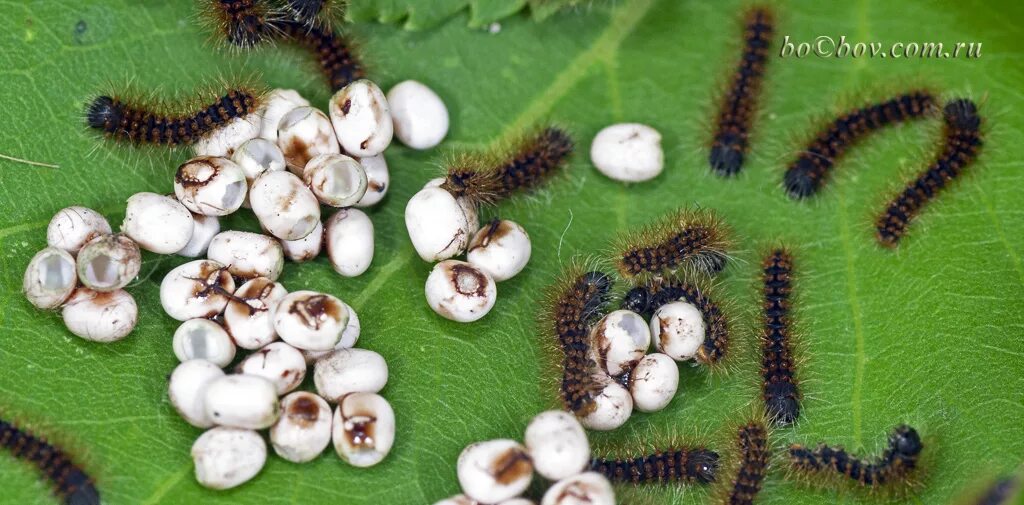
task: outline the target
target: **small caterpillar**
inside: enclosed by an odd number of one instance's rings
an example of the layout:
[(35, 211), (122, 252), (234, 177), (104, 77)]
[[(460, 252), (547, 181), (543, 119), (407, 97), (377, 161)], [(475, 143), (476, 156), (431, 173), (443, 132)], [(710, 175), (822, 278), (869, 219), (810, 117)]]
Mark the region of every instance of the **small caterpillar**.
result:
[(813, 195), (825, 184), (837, 160), (851, 147), (867, 134), (892, 124), (920, 118), (933, 111), (935, 107), (935, 99), (928, 91), (919, 90), (900, 95), (880, 103), (863, 107), (846, 113), (836, 119), (817, 135), (811, 143), (800, 153), (787, 170), (784, 176), (784, 186), (790, 197), (800, 199)]
[(492, 203), (505, 198), (516, 192), (529, 190), (537, 187), (562, 167), (574, 150), (574, 141), (567, 131), (555, 126), (547, 126), (534, 133), (525, 135), (508, 149), (482, 154), (463, 154), (448, 165), (445, 181), (442, 187), (457, 197), (463, 197), (474, 204)]
[(587, 416), (595, 407), (593, 397), (602, 389), (602, 385), (596, 381), (592, 372), (594, 364), (590, 357), (589, 333), (591, 323), (596, 319), (607, 300), (612, 281), (608, 275), (598, 271), (583, 272), (574, 267), (567, 272), (551, 291), (550, 313), (551, 329), (563, 354), (562, 361), (562, 376), (559, 392), (564, 408), (580, 417)]
[(616, 459), (595, 457), (591, 460), (590, 469), (603, 475), (613, 482), (638, 484), (659, 483), (692, 483), (707, 484), (715, 481), (719, 463), (719, 454), (703, 448), (672, 448), (633, 458)]
[[(304, 47), (315, 55), (322, 72), (328, 80), (332, 93), (352, 82), (366, 76), (365, 68), (353, 51), (349, 40), (329, 27), (315, 21), (327, 2), (317, 1), (288, 0), (285, 6), (272, 8), (263, 0), (210, 0), (208, 11), (212, 12), (223, 37), (233, 46), (245, 49), (267, 42), (281, 40), (295, 43)], [(283, 12), (291, 13), (294, 19), (288, 19)]]
[(756, 422), (751, 422), (741, 427), (738, 431), (738, 447), (740, 455), (740, 465), (737, 474), (732, 483), (732, 487), (725, 503), (729, 505), (752, 505), (763, 484), (767, 472), (770, 455), (767, 430), (763, 424)]
[(677, 300), (684, 300), (694, 305), (703, 315), (707, 330), (707, 336), (701, 348), (697, 353), (697, 359), (706, 364), (714, 364), (719, 362), (727, 355), (729, 346), (729, 321), (719, 306), (703, 291), (695, 285), (684, 281), (672, 279), (658, 279), (634, 288), (627, 292), (621, 302), (621, 308), (635, 312), (649, 318), (658, 307)]
[(669, 214), (656, 222), (636, 232), (626, 233), (619, 236), (613, 246), (615, 262), (621, 277), (638, 283), (650, 278), (672, 273), (684, 268), (691, 269), (703, 274), (714, 275), (725, 267), (728, 256), (727, 251), (731, 244), (727, 227), (710, 211), (679, 210)]
[(918, 434), (912, 427), (901, 425), (893, 430), (888, 439), (888, 445), (880, 457), (874, 460), (859, 459), (849, 454), (841, 447), (834, 448), (821, 444), (813, 450), (797, 444), (789, 446), (789, 459), (794, 469), (807, 472), (834, 472), (845, 476), (863, 486), (881, 486), (902, 478), (915, 469), (923, 446)]
[(763, 79), (768, 50), (773, 32), (773, 14), (766, 8), (756, 8), (746, 14), (744, 24), (744, 37), (745, 43), (739, 64), (720, 106), (717, 126), (709, 156), (709, 163), (712, 169), (720, 175), (731, 176), (739, 172), (749, 147), (748, 138)]
[(10, 422), (0, 419), (0, 445), (8, 449), (14, 457), (32, 462), (54, 485), (56, 494), (61, 497), (66, 505), (99, 505), (100, 501), (99, 494), (90, 477), (80, 468), (75, 465), (66, 454), (58, 448), (35, 436), (19, 429)]
[(776, 249), (763, 261), (764, 305), (764, 326), (761, 337), (762, 367), (761, 371), (763, 380), (762, 391), (768, 417), (774, 422), (781, 425), (791, 425), (799, 416), (800, 409), (798, 384), (794, 376), (794, 365), (790, 343), (791, 336), (790, 321), (790, 305), (792, 262), (791, 254), (786, 249)]
[(876, 221), (876, 237), (881, 244), (888, 247), (895, 247), (906, 232), (907, 227), (921, 209), (925, 205), (963, 172), (976, 158), (983, 144), (980, 134), (981, 119), (973, 102), (967, 99), (959, 99), (949, 102), (944, 109), (944, 143), (940, 152), (935, 161), (912, 181), (888, 204), (886, 209)]
[(258, 110), (261, 94), (251, 89), (240, 87), (227, 90), (225, 94), (208, 105), (184, 114), (168, 113), (169, 108), (164, 106), (149, 106), (139, 102), (130, 102), (106, 95), (97, 97), (89, 103), (86, 109), (86, 120), (89, 127), (103, 131), (105, 137), (137, 144), (153, 144), (171, 146), (191, 144), (234, 119), (247, 116)]

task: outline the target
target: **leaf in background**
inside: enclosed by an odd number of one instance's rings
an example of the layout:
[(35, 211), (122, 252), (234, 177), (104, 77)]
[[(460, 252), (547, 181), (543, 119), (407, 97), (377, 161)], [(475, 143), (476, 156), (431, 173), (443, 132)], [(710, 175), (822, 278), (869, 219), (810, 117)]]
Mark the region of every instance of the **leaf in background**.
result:
[(387, 23), (401, 22), (404, 28), (414, 30), (430, 28), (464, 10), (469, 14), (468, 27), (478, 28), (493, 22), (500, 21), (528, 7), (534, 20), (542, 21), (564, 7), (575, 5), (580, 0), (431, 0), (427, 1), (397, 0), (370, 0), (372, 1), (350, 2), (346, 16), (355, 22), (375, 21)]
[[(460, 325), (439, 319), (424, 302), (423, 286), (430, 267), (414, 254), (403, 223), (404, 202), (436, 173), (441, 152), (415, 152), (395, 145), (388, 153), (393, 185), (387, 199), (370, 213), (376, 228), (377, 253), (370, 271), (356, 279), (339, 278), (324, 259), (286, 267), (282, 280), (290, 289), (317, 289), (340, 296), (357, 310), (364, 326), (360, 346), (380, 352), (389, 362), (392, 378), (383, 393), (395, 407), (398, 429), (395, 448), (384, 464), (355, 470), (330, 453), (307, 465), (294, 465), (272, 455), (260, 476), (238, 489), (220, 493), (203, 489), (193, 480), (189, 448), (201, 431), (181, 421), (166, 400), (166, 378), (177, 362), (169, 346), (176, 324), (160, 308), (156, 288), (165, 273), (186, 259), (147, 255), (140, 279), (129, 288), (140, 304), (140, 323), (133, 336), (109, 346), (86, 342), (67, 333), (58, 315), (34, 310), (20, 295), (22, 271), (33, 253), (45, 245), (45, 223), (61, 207), (79, 203), (101, 211), (116, 225), (123, 218), (124, 200), (137, 191), (170, 192), (173, 171), (189, 154), (103, 145), (81, 123), (81, 105), (107, 82), (133, 79), (138, 88), (185, 94), (217, 75), (259, 70), (270, 86), (296, 88), (320, 107), (326, 107), (327, 89), (308, 54), (288, 46), (241, 57), (211, 50), (188, 2), (61, 2), (0, 0), (1, 154), (58, 164), (59, 169), (0, 162), (0, 408), (72, 446), (96, 476), (107, 503), (429, 503), (459, 491), (453, 464), (465, 444), (494, 437), (520, 437), (529, 418), (548, 405), (549, 392), (541, 389), (540, 340), (535, 323), (541, 291), (571, 256), (593, 253), (619, 230), (644, 224), (681, 204), (714, 208), (735, 228), (739, 241), (737, 260), (722, 279), (742, 323), (736, 339), (738, 363), (732, 375), (707, 378), (699, 368), (682, 367), (682, 392), (664, 412), (635, 415), (622, 431), (593, 439), (637, 439), (652, 433), (714, 433), (745, 410), (756, 389), (753, 333), (757, 315), (759, 246), (777, 239), (798, 251), (797, 320), (803, 332), (804, 416), (795, 428), (776, 431), (776, 443), (825, 441), (874, 452), (892, 426), (905, 421), (919, 428), (931, 452), (926, 485), (914, 503), (944, 503), (983, 469), (1012, 470), (1024, 456), (1024, 200), (1021, 196), (1024, 135), (1020, 83), (1024, 81), (1016, 4), (937, 7), (930, 2), (789, 3), (779, 8), (779, 34), (808, 42), (822, 34), (862, 41), (983, 41), (983, 58), (934, 60), (771, 59), (749, 160), (739, 179), (723, 180), (708, 173), (705, 147), (716, 96), (738, 53), (737, 15), (745, 2), (623, 1), (555, 15), (542, 24), (513, 15), (496, 35), (466, 28), (468, 14), (460, 13), (433, 29), (410, 33), (392, 25), (353, 25), (384, 89), (407, 77), (427, 83), (448, 102), (453, 126), (444, 149), (474, 149), (544, 119), (571, 124), (581, 144), (569, 174), (535, 197), (515, 199), (488, 212), (525, 224), (534, 242), (533, 260), (523, 274), (500, 285), (497, 307), (478, 324)], [(783, 167), (816, 127), (811, 122), (845, 95), (896, 90), (922, 78), (950, 95), (980, 98), (987, 123), (986, 149), (959, 183), (927, 208), (897, 252), (880, 249), (873, 241), (871, 222), (885, 200), (932, 157), (938, 132), (934, 121), (900, 126), (868, 139), (837, 166), (834, 183), (812, 202), (794, 203), (779, 188)], [(602, 177), (588, 164), (587, 149), (596, 130), (617, 121), (642, 121), (663, 132), (666, 172), (655, 181), (628, 187)], [(0, 457), (0, 490), (10, 503), (53, 503), (47, 488), (26, 464)], [(805, 488), (784, 480), (776, 468), (760, 497), (759, 504), (863, 503), (869, 498)], [(653, 502), (706, 503), (707, 490), (654, 491)], [(224, 221), (224, 228), (258, 230), (252, 215), (242, 212)]]

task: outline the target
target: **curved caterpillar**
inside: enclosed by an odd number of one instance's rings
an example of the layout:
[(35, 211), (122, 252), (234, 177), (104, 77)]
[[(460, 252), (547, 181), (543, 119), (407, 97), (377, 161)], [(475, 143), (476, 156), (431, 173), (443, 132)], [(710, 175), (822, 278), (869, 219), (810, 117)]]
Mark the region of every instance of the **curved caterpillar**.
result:
[(775, 424), (786, 425), (792, 424), (799, 416), (800, 410), (798, 385), (795, 378), (794, 363), (790, 346), (791, 333), (790, 326), (790, 305), (792, 262), (791, 254), (786, 249), (776, 249), (763, 261), (764, 306), (764, 326), (761, 337), (762, 365), (762, 394), (768, 416)]
[(784, 186), (789, 196), (795, 199), (802, 199), (813, 195), (826, 183), (836, 161), (851, 147), (867, 134), (893, 124), (923, 117), (935, 109), (935, 99), (928, 91), (919, 90), (900, 95), (880, 103), (853, 110), (842, 115), (822, 130), (791, 164), (784, 175)]
[(100, 501), (99, 494), (90, 477), (80, 468), (76, 466), (66, 454), (58, 448), (33, 435), (21, 430), (7, 421), (0, 419), (0, 445), (9, 450), (14, 457), (26, 460), (34, 464), (53, 484), (57, 495), (63, 498), (65, 505), (99, 505)]
[(797, 444), (791, 445), (789, 449), (789, 460), (794, 469), (807, 472), (832, 472), (843, 475), (863, 486), (880, 486), (901, 479), (916, 468), (923, 445), (916, 430), (906, 425), (901, 425), (893, 430), (888, 439), (888, 445), (880, 457), (873, 460), (859, 459), (849, 454), (841, 447), (834, 448), (821, 444), (813, 450)]
[(602, 272), (595, 271), (583, 272), (573, 268), (559, 281), (551, 292), (550, 310), (551, 330), (562, 353), (562, 376), (559, 392), (564, 408), (580, 417), (585, 416), (595, 409), (594, 396), (603, 387), (595, 379), (591, 370), (594, 365), (590, 357), (589, 335), (591, 323), (596, 319), (607, 300), (612, 283), (611, 278)]
[(697, 353), (697, 359), (706, 364), (714, 364), (719, 362), (727, 355), (729, 346), (729, 321), (718, 305), (704, 292), (695, 285), (684, 281), (672, 279), (657, 279), (627, 291), (621, 302), (621, 308), (635, 312), (649, 319), (654, 311), (659, 307), (676, 300), (684, 300), (694, 305), (703, 315), (707, 329), (707, 336), (702, 346)]
[[(227, 42), (235, 47), (248, 48), (270, 41), (288, 41), (305, 47), (316, 56), (322, 72), (328, 80), (332, 92), (342, 88), (351, 82), (365, 77), (365, 68), (352, 50), (350, 42), (342, 35), (316, 21), (326, 2), (316, 1), (288, 0), (284, 7), (271, 8), (265, 0), (210, 0), (209, 9), (214, 13), (220, 31)], [(282, 11), (291, 12), (292, 19), (288, 18)]]
[(88, 104), (86, 111), (87, 125), (103, 132), (106, 137), (138, 144), (155, 144), (171, 146), (191, 144), (234, 119), (248, 116), (259, 108), (260, 94), (248, 88), (233, 88), (211, 103), (188, 113), (172, 114), (167, 112), (167, 107), (154, 107), (136, 102), (128, 102), (106, 95), (97, 97)]
[(725, 502), (728, 505), (752, 505), (763, 484), (768, 468), (770, 453), (768, 446), (768, 435), (765, 426), (756, 422), (752, 422), (738, 429), (738, 447), (740, 455), (740, 465), (736, 476), (733, 480), (732, 488)]
[(707, 275), (714, 275), (725, 267), (731, 242), (728, 229), (712, 211), (679, 210), (636, 232), (621, 234), (612, 247), (616, 252), (614, 259), (620, 275), (627, 280), (640, 281), (650, 278), (673, 273), (681, 269), (688, 268)]
[(925, 205), (963, 172), (976, 158), (983, 144), (980, 133), (981, 118), (978, 114), (976, 105), (969, 99), (958, 99), (950, 102), (944, 107), (944, 142), (940, 152), (935, 161), (912, 181), (887, 205), (886, 209), (876, 221), (876, 237), (881, 244), (888, 247), (895, 247), (906, 232), (907, 227), (921, 209)]
[(722, 99), (716, 128), (709, 156), (709, 164), (716, 173), (726, 176), (734, 175), (741, 170), (745, 155), (748, 150), (748, 138), (763, 79), (768, 50), (773, 32), (773, 14), (766, 8), (756, 8), (747, 13), (744, 23), (744, 34), (745, 44), (738, 67), (733, 77), (727, 93)]
[(446, 176), (442, 187), (458, 198), (463, 197), (475, 204), (490, 203), (506, 198), (516, 192), (529, 190), (539, 186), (565, 164), (574, 149), (574, 141), (567, 131), (555, 126), (547, 126), (534, 133), (525, 135), (510, 148), (487, 154), (463, 154), (448, 165)]
[(633, 458), (616, 459), (595, 457), (591, 460), (590, 469), (603, 475), (611, 481), (637, 484), (660, 483), (690, 483), (707, 484), (715, 481), (719, 465), (719, 454), (703, 448), (673, 448)]

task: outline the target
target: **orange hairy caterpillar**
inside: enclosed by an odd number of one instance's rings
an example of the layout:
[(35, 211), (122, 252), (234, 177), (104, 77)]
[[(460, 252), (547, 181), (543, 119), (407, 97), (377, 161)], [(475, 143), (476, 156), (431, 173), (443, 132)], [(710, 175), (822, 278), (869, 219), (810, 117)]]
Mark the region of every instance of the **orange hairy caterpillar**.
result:
[(876, 236), (881, 245), (894, 248), (905, 233), (909, 224), (929, 201), (935, 197), (963, 172), (976, 158), (983, 144), (980, 133), (981, 118), (978, 114), (976, 105), (969, 99), (959, 99), (949, 102), (944, 109), (944, 142), (939, 154), (934, 161), (899, 193), (887, 206), (876, 222)]
[(561, 364), (562, 374), (559, 389), (559, 394), (564, 408), (580, 417), (586, 416), (595, 409), (594, 396), (604, 387), (595, 377), (592, 370), (595, 366), (590, 353), (590, 325), (599, 317), (613, 283), (609, 276), (599, 271), (584, 271), (579, 268), (571, 268), (562, 275), (550, 292), (549, 313), (548, 317), (551, 331), (562, 354)]
[(708, 275), (714, 275), (725, 267), (731, 242), (729, 230), (711, 210), (689, 210), (683, 209), (668, 214), (656, 222), (637, 231), (622, 234), (616, 240), (613, 246), (615, 264), (622, 278), (634, 282), (642, 282), (647, 279), (689, 269)]
[(716, 452), (703, 448), (670, 448), (631, 458), (609, 458), (595, 457), (591, 460), (590, 469), (603, 475), (612, 482), (642, 484), (689, 483), (707, 484), (715, 481), (719, 465), (719, 456)]
[(901, 425), (894, 429), (889, 436), (887, 446), (880, 457), (872, 460), (860, 459), (851, 455), (841, 447), (832, 447), (822, 444), (813, 449), (797, 444), (791, 445), (789, 449), (789, 460), (794, 470), (811, 473), (831, 473), (841, 475), (863, 486), (880, 486), (903, 479), (916, 468), (923, 445), (916, 430), (906, 425)]
[(781, 425), (790, 425), (799, 417), (800, 407), (799, 402), (800, 394), (796, 380), (790, 340), (791, 336), (790, 306), (792, 263), (792, 255), (786, 249), (776, 249), (763, 261), (763, 326), (761, 340), (762, 362), (762, 394), (768, 417), (775, 423)]
[(704, 364), (714, 364), (719, 362), (728, 354), (729, 344), (730, 322), (720, 307), (708, 294), (708, 290), (703, 290), (695, 284), (675, 279), (655, 279), (647, 283), (636, 287), (626, 293), (621, 302), (621, 308), (635, 312), (649, 319), (656, 308), (674, 301), (683, 300), (694, 305), (702, 313), (707, 329), (707, 337), (697, 353), (697, 359)]
[(850, 111), (837, 118), (823, 129), (797, 157), (790, 165), (784, 176), (784, 186), (789, 196), (795, 199), (802, 199), (813, 195), (819, 191), (827, 181), (836, 161), (851, 147), (868, 134), (890, 125), (923, 117), (935, 109), (935, 99), (930, 92), (923, 90), (916, 90), (897, 96), (885, 101)]
[(740, 458), (738, 471), (732, 482), (732, 487), (724, 503), (728, 505), (753, 505), (754, 501), (762, 486), (767, 473), (770, 456), (770, 451), (768, 445), (768, 433), (765, 426), (758, 422), (751, 422), (739, 428), (737, 442)]
[(574, 148), (574, 141), (568, 132), (556, 126), (546, 126), (534, 132), (523, 135), (509, 147), (488, 153), (469, 153), (460, 155), (447, 166), (445, 181), (441, 186), (457, 198), (462, 197), (475, 204), (492, 203), (508, 197), (517, 192), (530, 190), (539, 186), (565, 165)]
[(739, 67), (734, 74), (727, 93), (723, 96), (709, 157), (709, 164), (716, 173), (726, 176), (734, 175), (741, 170), (745, 155), (749, 148), (748, 139), (761, 89), (774, 22), (772, 13), (766, 8), (755, 8), (747, 13), (744, 20), (744, 46), (739, 63)]
[(63, 498), (65, 505), (99, 505), (100, 501), (99, 494), (91, 478), (80, 468), (60, 449), (35, 436), (20, 429), (8, 421), (0, 419), (0, 445), (9, 450), (14, 457), (31, 462), (53, 483), (57, 495)]
[(86, 123), (92, 128), (102, 131), (105, 137), (135, 144), (150, 144), (170, 146), (185, 145), (193, 143), (235, 119), (247, 116), (257, 110), (261, 101), (262, 93), (251, 87), (231, 87), (221, 96), (200, 106), (188, 108), (186, 112), (171, 112), (176, 109), (186, 109), (186, 107), (148, 103), (105, 95), (96, 97), (86, 107)]

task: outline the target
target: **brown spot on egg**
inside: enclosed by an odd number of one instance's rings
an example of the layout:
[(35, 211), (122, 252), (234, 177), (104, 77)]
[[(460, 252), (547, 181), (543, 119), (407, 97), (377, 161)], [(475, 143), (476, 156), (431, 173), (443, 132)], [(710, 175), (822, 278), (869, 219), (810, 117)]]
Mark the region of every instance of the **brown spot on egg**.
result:
[(526, 452), (518, 448), (510, 448), (500, 455), (495, 461), (492, 467), (491, 472), (495, 479), (499, 484), (506, 485), (532, 474), (532, 460)]
[(302, 427), (308, 427), (314, 424), (319, 419), (320, 409), (316, 401), (308, 396), (302, 395), (289, 404), (286, 414), (294, 423)]
[(486, 297), (486, 288), (488, 284), (488, 280), (485, 274), (470, 266), (462, 264), (456, 264), (451, 266), (451, 281), (456, 291), (460, 294), (469, 296)]

